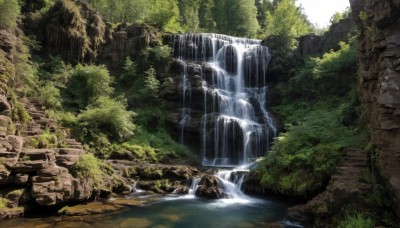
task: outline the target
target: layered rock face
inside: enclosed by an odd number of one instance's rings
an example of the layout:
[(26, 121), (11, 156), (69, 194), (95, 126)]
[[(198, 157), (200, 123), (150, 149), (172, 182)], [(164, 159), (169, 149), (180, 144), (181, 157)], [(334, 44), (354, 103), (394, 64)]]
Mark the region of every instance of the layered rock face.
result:
[(328, 31), (322, 36), (313, 34), (309, 34), (302, 36), (298, 38), (299, 43), (295, 53), (298, 57), (305, 58), (309, 56), (322, 53), (327, 52), (331, 50), (336, 50), (340, 49), (339, 42), (347, 42), (350, 37), (356, 35), (356, 27), (351, 17), (347, 17), (332, 25)]
[(106, 34), (106, 42), (101, 48), (100, 61), (104, 62), (109, 66), (114, 69), (120, 69), (124, 65), (125, 61), (128, 56), (134, 60), (139, 56), (140, 52), (148, 47), (157, 45), (160, 39), (160, 34), (157, 29), (151, 26), (145, 24), (141, 25), (134, 25), (136, 24), (129, 25), (123, 24), (114, 30), (110, 29), (111, 25), (109, 25)]
[(400, 0), (350, 0), (353, 17), (361, 32), (359, 37), (358, 56), (358, 79), (359, 83), (360, 97), (362, 104), (362, 108), (368, 128), (371, 134), (371, 141), (377, 146), (376, 151), (378, 155), (378, 164), (380, 173), (386, 181), (393, 195), (395, 201), (394, 205), (396, 214), (400, 217), (400, 163), (399, 159), (400, 153), (400, 23), (399, 19), (400, 11)]

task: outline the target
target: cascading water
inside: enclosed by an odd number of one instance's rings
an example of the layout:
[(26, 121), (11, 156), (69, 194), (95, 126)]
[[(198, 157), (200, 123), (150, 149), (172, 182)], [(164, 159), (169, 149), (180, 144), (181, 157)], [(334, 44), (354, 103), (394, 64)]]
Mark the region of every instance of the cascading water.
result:
[[(185, 34), (175, 36), (173, 41), (174, 55), (182, 67), (182, 76), (180, 84), (180, 97), (181, 101), (180, 114), (181, 140), (185, 144), (185, 129), (191, 118), (198, 118), (201, 112), (201, 122), (199, 127), (201, 131), (199, 139), (202, 147), (202, 165), (207, 166), (236, 166), (250, 163), (254, 159), (265, 154), (269, 147), (272, 139), (276, 134), (276, 129), (266, 109), (268, 88), (266, 82), (266, 74), (270, 55), (267, 47), (261, 45), (260, 40), (247, 39), (215, 34)], [(198, 93), (199, 87), (202, 92), (203, 100), (192, 102), (192, 93)], [(192, 106), (197, 106), (196, 116), (192, 116)]]

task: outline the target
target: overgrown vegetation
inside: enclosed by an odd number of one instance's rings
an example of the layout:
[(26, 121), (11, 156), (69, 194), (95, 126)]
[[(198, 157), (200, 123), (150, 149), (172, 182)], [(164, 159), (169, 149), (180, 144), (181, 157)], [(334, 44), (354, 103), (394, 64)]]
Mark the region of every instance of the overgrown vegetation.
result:
[(342, 222), (341, 220), (338, 226), (340, 228), (372, 228), (374, 227), (374, 223), (372, 219), (368, 217), (361, 213), (357, 213), (354, 215), (348, 215)]
[(310, 58), (305, 66), (301, 67), (293, 77), (286, 83), (278, 86), (283, 102), (278, 106), (273, 108), (278, 115), (284, 118), (286, 132), (281, 133), (268, 154), (259, 164), (258, 172), (262, 173), (261, 185), (281, 193), (292, 195), (306, 195), (320, 189), (332, 173), (341, 155), (343, 148), (360, 146), (363, 139), (362, 133), (358, 126), (358, 116), (357, 111), (358, 101), (357, 96), (353, 88), (355, 84), (355, 46), (353, 42), (349, 44), (341, 44), (341, 49), (336, 52), (332, 51), (316, 58)]
[(80, 156), (79, 160), (76, 162), (72, 168), (73, 173), (76, 177), (83, 178), (91, 178), (96, 187), (101, 185), (102, 175), (103, 175), (102, 166), (103, 164), (105, 164), (93, 156), (93, 154), (85, 154), (81, 156)]
[(19, 15), (20, 11), (20, 7), (18, 1), (19, 0), (0, 0), (0, 13), (1, 11), (0, 18), (0, 29), (10, 29), (10, 30), (15, 28), (17, 24), (17, 19)]

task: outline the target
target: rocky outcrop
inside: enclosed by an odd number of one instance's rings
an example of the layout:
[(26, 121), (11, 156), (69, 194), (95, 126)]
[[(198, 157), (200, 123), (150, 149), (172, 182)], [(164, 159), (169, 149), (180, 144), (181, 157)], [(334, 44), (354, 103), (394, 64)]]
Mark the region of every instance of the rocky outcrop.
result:
[(360, 31), (360, 35), (358, 39), (358, 78), (361, 104), (366, 123), (371, 135), (371, 142), (377, 146), (376, 151), (378, 155), (378, 166), (380, 173), (384, 178), (394, 198), (394, 208), (397, 215), (400, 216), (400, 163), (399, 159), (400, 155), (400, 23), (398, 19), (400, 14), (400, 0), (350, 0), (353, 17)]
[(215, 199), (226, 198), (227, 196), (224, 191), (221, 183), (219, 179), (213, 175), (204, 175), (201, 179), (195, 192), (195, 195), (198, 197), (211, 199)]
[(370, 185), (362, 181), (362, 177), (363, 173), (368, 167), (367, 151), (355, 149), (346, 149), (341, 161), (338, 165), (335, 172), (332, 176), (328, 186), (325, 191), (319, 194), (303, 205), (297, 205), (288, 209), (288, 217), (292, 219), (304, 222), (311, 222), (312, 219), (323, 218), (331, 216), (338, 213), (345, 204), (349, 204), (351, 201), (356, 202), (364, 196), (367, 196), (372, 189)]
[(161, 194), (171, 193), (180, 194), (187, 194), (189, 190), (188, 186), (194, 177), (199, 175), (200, 173), (197, 169), (189, 166), (181, 165), (172, 165), (150, 164), (138, 164), (137, 162), (122, 160), (107, 160), (107, 163), (120, 172), (122, 176), (131, 180), (132, 184), (136, 187), (143, 190), (150, 191)]
[(332, 24), (328, 31), (323, 34), (322, 36), (313, 34), (309, 34), (302, 36), (298, 38), (298, 46), (295, 52), (296, 56), (301, 58), (305, 58), (314, 55), (318, 55), (327, 52), (331, 50), (337, 50), (340, 48), (339, 43), (342, 42), (347, 42), (352, 36), (356, 35), (356, 28), (352, 18), (348, 17), (340, 20), (339, 22)]
[(158, 45), (161, 35), (159, 31), (156, 28), (146, 24), (139, 25), (133, 24), (129, 25), (125, 24), (122, 24), (114, 30), (110, 29), (111, 25), (108, 25), (108, 33), (106, 36), (107, 40), (105, 44), (101, 48), (101, 52), (100, 61), (105, 63), (111, 68), (119, 70), (124, 64), (127, 57), (129, 57), (133, 60), (137, 60), (138, 57), (141, 51), (146, 49), (147, 47), (154, 46)]

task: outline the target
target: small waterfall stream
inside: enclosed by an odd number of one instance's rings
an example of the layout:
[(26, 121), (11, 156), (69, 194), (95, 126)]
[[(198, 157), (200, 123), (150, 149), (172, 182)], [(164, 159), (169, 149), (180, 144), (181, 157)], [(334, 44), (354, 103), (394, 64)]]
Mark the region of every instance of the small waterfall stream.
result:
[(185, 129), (190, 121), (196, 122), (192, 119), (200, 119), (199, 131), (201, 132), (199, 137), (202, 153), (202, 162), (204, 166), (234, 167), (250, 163), (256, 158), (264, 155), (269, 148), (272, 138), (276, 136), (276, 128), (267, 110), (267, 103), (268, 87), (266, 83), (266, 74), (270, 55), (267, 47), (261, 45), (260, 40), (233, 37), (224, 35), (202, 33), (204, 34), (190, 34), (176, 35), (173, 40), (174, 56), (182, 67), (182, 74), (179, 86), (180, 90), (180, 114), (181, 142), (186, 145), (185, 134)]

